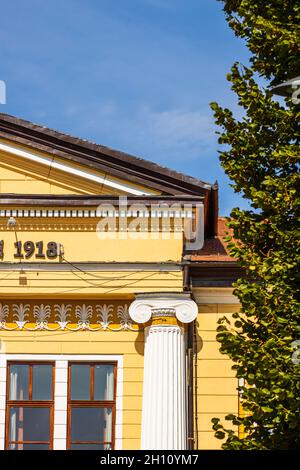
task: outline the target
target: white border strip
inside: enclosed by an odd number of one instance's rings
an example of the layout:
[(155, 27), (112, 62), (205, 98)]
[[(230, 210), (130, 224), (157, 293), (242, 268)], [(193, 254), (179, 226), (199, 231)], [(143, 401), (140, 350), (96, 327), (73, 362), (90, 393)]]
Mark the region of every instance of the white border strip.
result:
[(63, 355), (41, 354), (2, 354), (0, 359), (0, 450), (4, 450), (5, 442), (5, 421), (6, 397), (7, 361), (55, 361), (55, 392), (54, 415), (54, 427), (53, 450), (66, 450), (67, 415), (67, 389), (68, 361), (117, 361), (117, 379), (116, 402), (115, 444), (115, 450), (122, 450), (123, 397), (123, 356), (119, 355)]
[(150, 195), (151, 193), (135, 189), (128, 185), (115, 182), (106, 177), (101, 177), (66, 165), (49, 159), (48, 158), (39, 156), (27, 151), (25, 151), (11, 145), (0, 143), (0, 150), (12, 154), (16, 155), (41, 164), (45, 165), (49, 167), (49, 169), (54, 168), (67, 173), (104, 185), (135, 195)]

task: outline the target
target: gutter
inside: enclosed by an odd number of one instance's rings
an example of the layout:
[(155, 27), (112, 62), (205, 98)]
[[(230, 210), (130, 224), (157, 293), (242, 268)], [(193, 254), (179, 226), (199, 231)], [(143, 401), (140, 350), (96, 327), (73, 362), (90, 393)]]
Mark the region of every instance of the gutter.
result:
[[(194, 336), (196, 324), (195, 320), (192, 324), (188, 324), (187, 337), (187, 414), (188, 418), (187, 425), (187, 446), (188, 450), (192, 450), (195, 448), (194, 425), (194, 381), (197, 380), (197, 374), (194, 380), (194, 347), (195, 341)], [(192, 296), (191, 288), (190, 269), (189, 264), (183, 264), (183, 290), (188, 293)], [(198, 440), (198, 432), (196, 435)], [(198, 445), (195, 447), (198, 448)]]

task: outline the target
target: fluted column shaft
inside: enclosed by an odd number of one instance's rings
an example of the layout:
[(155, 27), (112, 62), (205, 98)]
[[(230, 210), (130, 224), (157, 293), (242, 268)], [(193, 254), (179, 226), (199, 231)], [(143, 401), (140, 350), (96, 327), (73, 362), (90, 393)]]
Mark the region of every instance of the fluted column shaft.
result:
[(175, 325), (156, 325), (145, 328), (145, 351), (143, 401), (141, 447), (145, 449), (165, 450), (186, 449), (187, 445), (186, 400), (185, 346), (185, 337), (183, 328)]

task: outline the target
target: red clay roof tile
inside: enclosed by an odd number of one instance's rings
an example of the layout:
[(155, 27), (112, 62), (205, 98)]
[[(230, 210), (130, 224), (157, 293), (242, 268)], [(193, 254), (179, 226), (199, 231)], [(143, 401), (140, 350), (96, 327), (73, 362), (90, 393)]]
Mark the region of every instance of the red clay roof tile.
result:
[(227, 243), (222, 239), (228, 234), (229, 236), (232, 232), (226, 225), (227, 219), (224, 217), (218, 217), (218, 235), (213, 238), (207, 238), (202, 249), (191, 254), (191, 261), (224, 261), (232, 262), (235, 260), (228, 255)]

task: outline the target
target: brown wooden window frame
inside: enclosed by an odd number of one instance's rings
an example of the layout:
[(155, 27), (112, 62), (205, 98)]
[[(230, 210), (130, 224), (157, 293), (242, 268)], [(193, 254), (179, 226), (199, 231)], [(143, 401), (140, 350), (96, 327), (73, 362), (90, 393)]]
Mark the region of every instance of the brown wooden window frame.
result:
[[(67, 450), (71, 450), (71, 444), (111, 444), (111, 450), (115, 450), (115, 431), (116, 409), (117, 372), (117, 361), (68, 361), (68, 392), (67, 415)], [(102, 442), (90, 441), (79, 441), (71, 442), (71, 423), (72, 409), (77, 407), (96, 408), (112, 408), (112, 434), (111, 441)], [(94, 400), (94, 374), (95, 366), (100, 366), (102, 365), (110, 365), (114, 367), (114, 377), (113, 396), (113, 400)], [(87, 365), (91, 366), (90, 371), (90, 400), (71, 400), (71, 369), (73, 365)]]
[[(49, 444), (49, 450), (53, 449), (54, 419), (54, 400), (55, 378), (55, 361), (16, 361), (7, 361), (7, 374), (6, 407), (5, 443), (5, 449), (10, 451), (9, 447), (11, 443), (20, 444)], [(48, 442), (42, 441), (10, 441), (9, 437), (10, 425), (10, 409), (14, 407), (17, 408), (50, 408), (50, 434)], [(52, 400), (32, 400), (33, 365), (48, 365), (52, 366)], [(29, 366), (28, 400), (10, 400), (10, 389), (11, 385), (10, 380), (10, 368), (15, 365), (25, 365)]]

